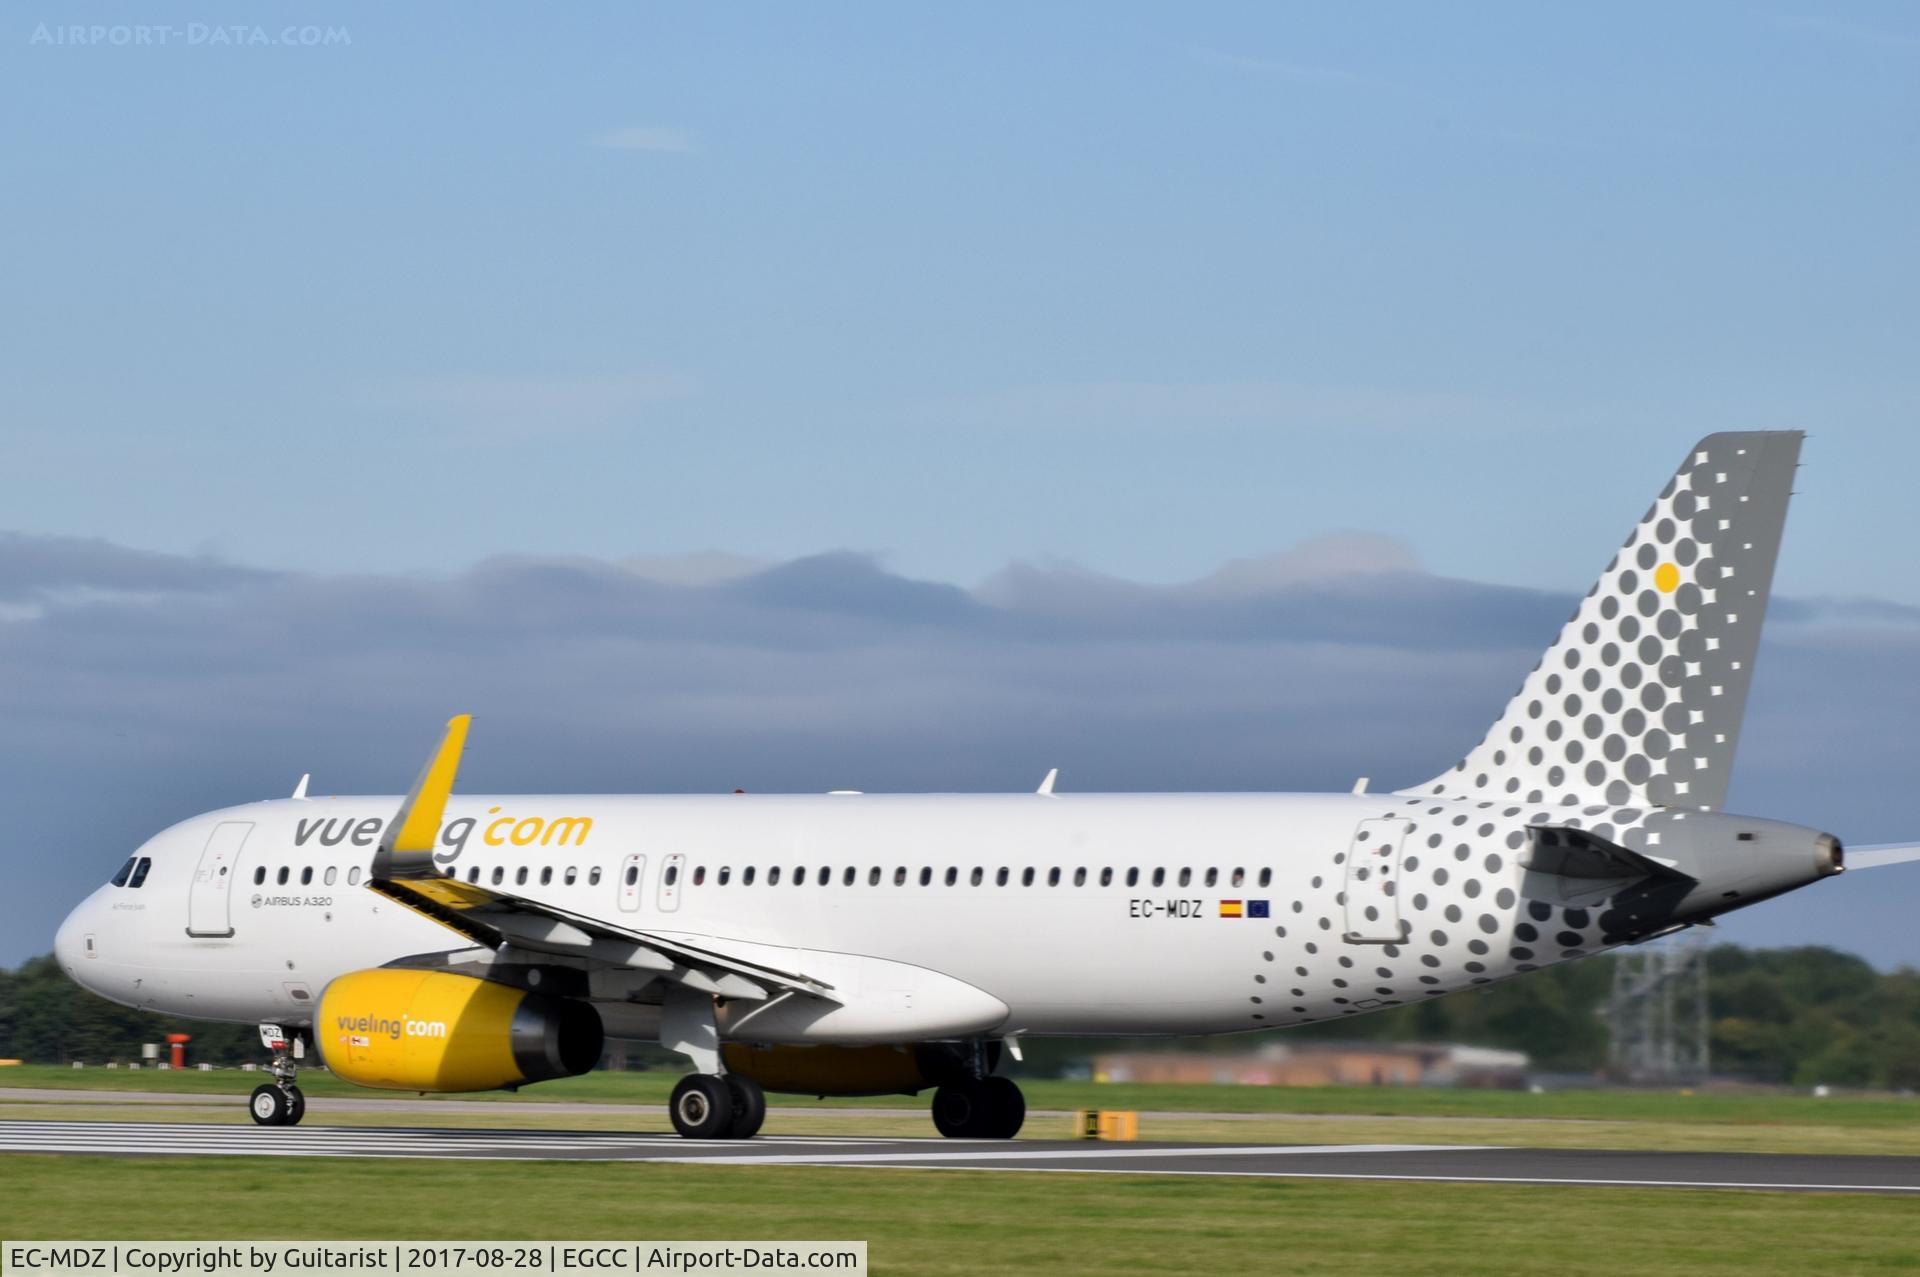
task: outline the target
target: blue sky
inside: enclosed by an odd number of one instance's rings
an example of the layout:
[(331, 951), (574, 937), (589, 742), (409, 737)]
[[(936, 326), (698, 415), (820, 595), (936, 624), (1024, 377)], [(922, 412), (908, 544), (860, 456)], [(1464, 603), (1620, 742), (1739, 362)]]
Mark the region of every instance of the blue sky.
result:
[[(12, 6), (0, 45), (0, 225), (16, 248), (0, 269), (0, 382), (7, 404), (0, 505), (14, 526), (302, 568), (453, 570), (498, 549), (608, 555), (719, 549), (773, 558), (851, 546), (909, 573), (971, 584), (1013, 558), (1057, 556), (1137, 579), (1176, 580), (1337, 527), (1402, 535), (1439, 571), (1553, 587), (1593, 550), (1554, 516), (1512, 536), (1512, 509), (1638, 475), (1713, 428), (1801, 427), (1816, 435), (1788, 576), (1803, 588), (1920, 598), (1898, 556), (1916, 461), (1920, 165), (1920, 21), (1906, 8), (1399, 6), (1006, 7), (576, 6), (556, 16), (497, 6), (183, 6), (175, 24), (326, 22), (352, 43), (318, 48), (36, 43), (42, 25), (155, 21), (137, 5)], [(1462, 500), (1467, 478), (1496, 473), (1507, 498)]]
[[(914, 9), (885, 6), (179, 6), (20, 3), (0, 33), (0, 529), (0, 796), (26, 846), (73, 846), (70, 859), (21, 867), (0, 962), (44, 949), (55, 907), (120, 859), (126, 841), (199, 807), (281, 791), (310, 767), (345, 789), (398, 786), (448, 711), (494, 708), (490, 783), (506, 788), (1001, 787), (1060, 763), (1084, 787), (1306, 787), (1445, 765), (1479, 731), (1691, 441), (1715, 429), (1811, 431), (1777, 589), (1795, 607), (1763, 656), (1738, 796), (1866, 841), (1920, 834), (1905, 816), (1920, 580), (1911, 547), (1920, 401), (1920, 16), (1887, 6), (1080, 6)], [(1356, 633), (1397, 571), (1443, 616), (1427, 647), (1373, 646)], [(1142, 599), (1175, 612), (1234, 560), (1254, 560), (1270, 611), (1147, 624)], [(1089, 628), (1020, 637), (1032, 599), (1092, 582)], [(314, 23), (347, 33), (319, 48), (214, 41), (211, 27)], [(556, 588), (577, 626), (483, 630)], [(165, 19), (167, 44), (114, 44), (114, 28)], [(596, 686), (631, 660), (658, 663), (611, 698)], [(696, 583), (635, 604), (628, 576)], [(1920, 963), (1920, 942), (1874, 956)]]

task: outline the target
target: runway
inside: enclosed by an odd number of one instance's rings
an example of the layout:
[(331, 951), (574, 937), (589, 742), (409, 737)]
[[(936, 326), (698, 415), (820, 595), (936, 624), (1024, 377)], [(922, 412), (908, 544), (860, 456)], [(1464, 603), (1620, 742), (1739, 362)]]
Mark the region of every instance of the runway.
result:
[(595, 1131), (322, 1126), (271, 1128), (226, 1124), (0, 1120), (0, 1152), (109, 1155), (610, 1161), (727, 1166), (782, 1166), (1422, 1181), (1920, 1194), (1920, 1158), (1524, 1148), (1433, 1144), (1250, 1145), (1183, 1143), (980, 1142), (917, 1138), (766, 1136), (748, 1142), (683, 1140), (671, 1134)]

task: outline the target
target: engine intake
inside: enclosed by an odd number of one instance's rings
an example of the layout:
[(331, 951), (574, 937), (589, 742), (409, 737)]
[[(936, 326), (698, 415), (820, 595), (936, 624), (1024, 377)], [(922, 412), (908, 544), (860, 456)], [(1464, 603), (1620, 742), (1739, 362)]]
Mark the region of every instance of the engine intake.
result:
[(350, 973), (333, 980), (321, 994), (314, 1026), (314, 1040), (326, 1065), (339, 1076), (365, 1087), (436, 1092), (491, 1090), (588, 1072), (598, 1062), (605, 1039), (598, 1014), (587, 1003), (550, 997), (464, 975), (439, 971), (381, 968)]

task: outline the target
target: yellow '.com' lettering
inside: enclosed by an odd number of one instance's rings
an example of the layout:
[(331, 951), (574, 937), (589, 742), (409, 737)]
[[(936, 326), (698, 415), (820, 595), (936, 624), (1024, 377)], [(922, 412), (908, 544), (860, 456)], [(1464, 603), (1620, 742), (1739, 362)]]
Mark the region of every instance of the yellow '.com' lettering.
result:
[[(542, 845), (583, 846), (593, 824), (591, 817), (566, 816), (549, 819), (537, 816), (518, 818), (503, 815), (486, 823), (482, 838), (490, 846), (512, 845), (517, 846)], [(488, 815), (495, 815), (502, 811), (500, 807), (488, 808)]]

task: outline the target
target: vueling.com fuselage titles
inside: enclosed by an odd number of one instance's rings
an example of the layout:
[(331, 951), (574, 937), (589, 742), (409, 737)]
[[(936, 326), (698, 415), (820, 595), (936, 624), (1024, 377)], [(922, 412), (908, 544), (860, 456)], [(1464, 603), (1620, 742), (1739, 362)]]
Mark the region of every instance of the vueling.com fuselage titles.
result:
[[(435, 862), (444, 865), (456, 862), (476, 835), (485, 846), (500, 848), (555, 847), (585, 847), (594, 827), (593, 817), (581, 815), (518, 815), (500, 806), (490, 806), (482, 816), (457, 816), (442, 823), (436, 843)], [(389, 821), (381, 816), (325, 815), (296, 819), (292, 839), (294, 848), (376, 847)]]

